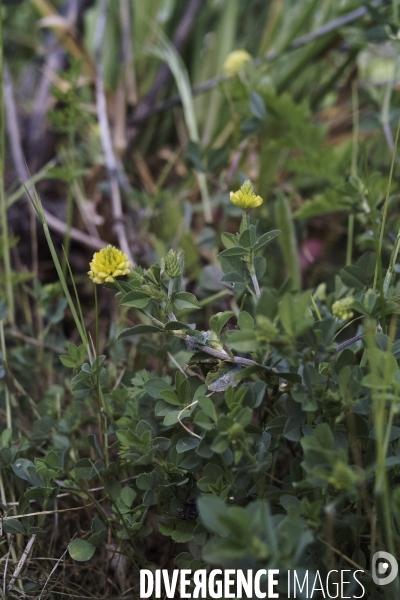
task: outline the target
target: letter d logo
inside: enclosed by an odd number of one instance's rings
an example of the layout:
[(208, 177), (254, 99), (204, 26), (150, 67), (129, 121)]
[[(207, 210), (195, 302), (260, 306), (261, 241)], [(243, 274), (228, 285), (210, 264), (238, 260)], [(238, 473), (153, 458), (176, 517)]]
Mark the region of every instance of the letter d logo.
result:
[(372, 560), (372, 578), (375, 584), (382, 585), (386, 585), (394, 581), (398, 574), (398, 565), (397, 561), (394, 556), (387, 552), (383, 551), (379, 551), (374, 554)]

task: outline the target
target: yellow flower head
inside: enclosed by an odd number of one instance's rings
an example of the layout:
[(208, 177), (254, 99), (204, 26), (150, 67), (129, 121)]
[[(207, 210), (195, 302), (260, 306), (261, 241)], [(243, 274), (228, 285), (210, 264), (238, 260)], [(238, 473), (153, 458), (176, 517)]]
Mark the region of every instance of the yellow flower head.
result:
[(351, 309), (353, 301), (353, 297), (350, 296), (340, 300), (336, 301), (332, 306), (332, 311), (333, 315), (339, 318), (339, 319), (346, 320), (353, 317), (354, 313)]
[(91, 280), (96, 284), (101, 284), (107, 282), (114, 282), (115, 277), (126, 275), (130, 272), (131, 263), (128, 259), (127, 255), (112, 245), (108, 245), (107, 247), (103, 248), (98, 252), (94, 253), (93, 259), (90, 263), (90, 270), (88, 274)]
[(231, 202), (245, 210), (249, 208), (254, 208), (260, 206), (264, 200), (262, 198), (254, 193), (252, 185), (250, 181), (246, 180), (241, 187), (237, 192), (230, 192), (230, 198)]
[(247, 62), (252, 60), (252, 56), (245, 50), (235, 50), (228, 55), (223, 65), (223, 70), (225, 74), (229, 77), (234, 77), (244, 65)]

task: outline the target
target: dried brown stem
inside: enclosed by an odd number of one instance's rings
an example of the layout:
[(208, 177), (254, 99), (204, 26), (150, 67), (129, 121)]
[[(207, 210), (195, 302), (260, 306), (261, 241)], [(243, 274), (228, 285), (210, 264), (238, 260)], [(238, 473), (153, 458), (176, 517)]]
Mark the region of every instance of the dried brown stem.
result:
[(122, 209), (122, 204), (119, 186), (117, 163), (112, 143), (111, 133), (108, 118), (103, 72), (101, 61), (101, 53), (102, 41), (107, 18), (108, 0), (102, 0), (100, 7), (100, 13), (97, 24), (95, 34), (96, 88), (96, 101), (99, 123), (101, 140), (111, 188), (112, 210), (114, 222), (114, 229), (117, 236), (120, 248), (128, 257), (134, 263), (128, 242), (124, 224), (124, 217)]
[[(7, 117), (6, 121), (9, 138), (11, 153), (17, 175), (24, 182), (30, 179), (30, 175), (25, 162), (22, 148), (21, 139), (11, 77), (7, 69), (5, 70), (5, 105)], [(106, 246), (105, 242), (99, 238), (91, 236), (75, 228), (70, 228), (70, 238), (90, 248), (97, 250), (102, 247)], [(67, 225), (60, 219), (51, 214), (48, 210), (43, 209), (44, 214), (49, 227), (53, 230), (63, 234), (67, 231)], [(36, 227), (31, 229), (34, 248), (33, 257), (36, 252)], [(29, 204), (29, 209), (33, 208), (29, 199), (25, 193), (24, 197)]]

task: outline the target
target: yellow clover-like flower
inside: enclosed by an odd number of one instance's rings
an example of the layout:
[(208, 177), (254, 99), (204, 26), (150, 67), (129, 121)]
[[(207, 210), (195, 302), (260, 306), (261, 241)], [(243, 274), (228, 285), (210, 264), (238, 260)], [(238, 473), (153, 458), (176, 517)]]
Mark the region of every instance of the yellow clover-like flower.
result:
[(352, 318), (354, 316), (354, 312), (351, 309), (354, 297), (350, 296), (343, 299), (336, 301), (332, 306), (332, 314), (340, 319), (345, 320)]
[(232, 203), (241, 208), (245, 210), (250, 208), (254, 208), (260, 206), (264, 200), (262, 198), (254, 193), (252, 185), (250, 181), (246, 180), (241, 187), (237, 192), (230, 192), (230, 199)]
[(241, 49), (242, 50), (236, 50), (232, 52), (227, 56), (223, 65), (223, 70), (225, 74), (229, 77), (234, 77), (244, 65), (247, 62), (252, 60), (252, 56), (245, 50)]
[(130, 268), (132, 264), (128, 259), (127, 255), (125, 254), (119, 249), (109, 244), (107, 247), (103, 248), (98, 252), (94, 253), (93, 259), (90, 263), (90, 270), (88, 274), (91, 280), (96, 284), (101, 284), (107, 282), (114, 282), (115, 277), (126, 275), (130, 272)]

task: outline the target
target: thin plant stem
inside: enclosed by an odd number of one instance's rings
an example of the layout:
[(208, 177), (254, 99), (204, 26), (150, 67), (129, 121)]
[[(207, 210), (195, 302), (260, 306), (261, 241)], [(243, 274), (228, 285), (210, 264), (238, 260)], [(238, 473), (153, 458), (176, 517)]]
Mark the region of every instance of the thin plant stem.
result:
[[(200, 139), (199, 137), (193, 100), (188, 74), (185, 66), (175, 48), (161, 32), (157, 30), (156, 34), (159, 41), (159, 49), (153, 51), (154, 54), (158, 56), (167, 63), (171, 71), (178, 89), (182, 103), (185, 122), (190, 140), (195, 144), (199, 144)], [(208, 190), (207, 179), (204, 173), (195, 168), (195, 173), (201, 196), (204, 219), (206, 223), (212, 223), (212, 209), (211, 202)]]
[(255, 274), (254, 264), (252, 264), (250, 268), (250, 274), (254, 288), (257, 299), (260, 298), (261, 294), (259, 285), (256, 273)]
[[(354, 81), (352, 85), (352, 101), (353, 123), (353, 135), (352, 152), (351, 173), (354, 178), (357, 174), (358, 144), (359, 130), (358, 96), (357, 81)], [(348, 218), (348, 231), (346, 257), (346, 266), (351, 265), (352, 257), (354, 234), (355, 215), (351, 213)]]
[(211, 304), (220, 298), (221, 298), (227, 295), (231, 295), (232, 297), (232, 291), (228, 289), (226, 290), (222, 290), (210, 296), (199, 301), (200, 308), (201, 307), (203, 307), (209, 304)]
[(103, 448), (105, 457), (106, 467), (109, 463), (108, 442), (107, 434), (108, 428), (107, 417), (107, 413), (100, 385), (100, 375), (99, 346), (99, 321), (98, 302), (97, 285), (94, 283), (95, 311), (95, 351), (96, 377), (97, 395), (99, 410), (99, 422), (100, 436), (103, 442)]
[(353, 240), (354, 236), (354, 226), (355, 216), (354, 214), (350, 214), (348, 218), (347, 237), (346, 260), (346, 266), (351, 265), (352, 259)]
[(63, 247), (66, 264), (68, 268), (70, 278), (74, 291), (77, 306), (82, 330), (86, 336), (86, 346), (88, 353), (89, 364), (93, 364), (94, 359), (91, 352), (87, 337), (84, 320), (81, 306), (75, 282), (69, 261), (64, 249)]
[[(376, 499), (378, 514), (381, 520), (382, 534), (389, 553), (394, 554), (394, 546), (391, 521), (391, 514), (389, 501), (387, 475), (386, 470), (386, 454), (387, 448), (385, 444), (386, 397), (386, 393), (381, 392), (381, 385), (380, 388), (372, 387), (372, 395), (374, 415), (374, 420), (376, 436), (376, 459), (377, 465), (376, 469), (374, 490)], [(381, 381), (377, 369), (377, 360), (374, 355), (375, 345), (375, 328), (371, 322), (367, 327), (367, 346), (369, 351), (371, 375), (377, 382)], [(385, 367), (385, 371), (383, 375), (384, 385), (388, 383), (389, 378), (387, 372), (390, 362), (386, 360)], [(387, 353), (391, 353), (391, 341), (389, 337)]]
[[(12, 429), (12, 421), (11, 408), (10, 395), (9, 390), (7, 385), (5, 385), (5, 396), (6, 412), (6, 416), (7, 428)], [(7, 366), (7, 361), (5, 340), (4, 331), (4, 324), (2, 319), (0, 322), (0, 344), (2, 355), (2, 359), (5, 366)]]
[(98, 300), (97, 287), (95, 283), (94, 286), (95, 308), (95, 342), (96, 358), (100, 357), (99, 356), (99, 330), (98, 309)]
[(0, 219), (2, 231), (2, 248), (5, 277), (6, 294), (8, 309), (8, 317), (11, 323), (14, 324), (14, 301), (12, 285), (12, 277), (10, 255), (9, 235), (8, 230), (6, 200), (4, 182), (5, 158), (5, 117), (4, 94), (4, 62), (3, 41), (2, 18), (2, 0), (0, 0)]
[(174, 279), (172, 278), (170, 278), (168, 284), (168, 298), (172, 298), (171, 297), (173, 293), (174, 285)]
[(390, 107), (393, 88), (395, 84), (397, 78), (397, 74), (399, 63), (399, 57), (394, 61), (392, 75), (387, 81), (385, 93), (382, 107), (381, 116), (381, 120), (383, 129), (388, 146), (391, 153), (393, 153), (394, 149), (394, 143), (393, 136), (390, 124)]
[(393, 22), (397, 25), (399, 24), (399, 0), (392, 0)]
[(358, 96), (357, 81), (353, 81), (352, 86), (352, 103), (353, 121), (352, 144), (352, 150), (351, 173), (354, 178), (357, 174), (358, 148), (359, 126)]
[(393, 175), (394, 169), (395, 159), (399, 136), (400, 128), (400, 118), (399, 120), (395, 140), (394, 146), (394, 150), (392, 154), (392, 158), (389, 176), (384, 205), (382, 221), (381, 228), (378, 245), (378, 249), (377, 262), (374, 276), (373, 289), (377, 288), (376, 287), (378, 275), (378, 262), (381, 261), (381, 253), (385, 226), (388, 207), (389, 197), (390, 191)]
[(315, 311), (317, 315), (317, 317), (319, 321), (322, 321), (322, 317), (319, 310), (312, 293), (311, 294), (311, 300)]
[(391, 280), (394, 273), (394, 269), (397, 259), (398, 254), (400, 249), (400, 228), (399, 230), (392, 251), (391, 255), (388, 269), (384, 280), (383, 289), (384, 294), (386, 295), (390, 286)]
[(46, 239), (49, 247), (53, 262), (55, 267), (64, 293), (66, 298), (82, 342), (87, 350), (89, 357), (90, 355), (90, 349), (87, 336), (86, 331), (80, 321), (63, 273), (51, 236), (42, 205), (41, 201), (35, 189), (33, 199), (27, 187), (25, 189), (35, 209), (39, 219), (41, 221)]
[(178, 421), (183, 428), (193, 437), (195, 437), (200, 440), (203, 438), (192, 431), (182, 423), (181, 417), (185, 411), (198, 404), (198, 401), (194, 401), (188, 405), (183, 408), (179, 413), (177, 417)]

